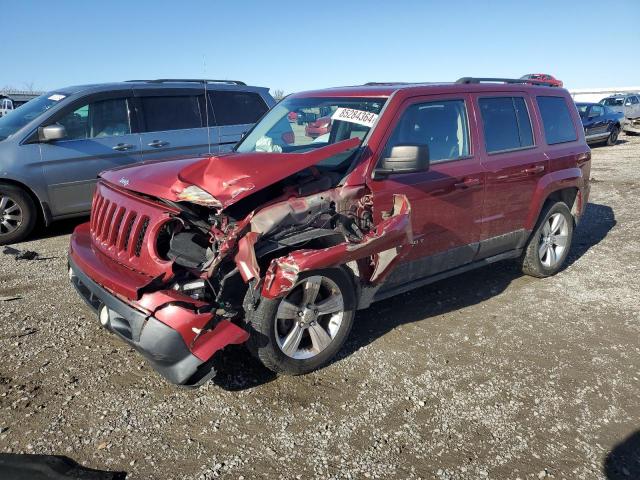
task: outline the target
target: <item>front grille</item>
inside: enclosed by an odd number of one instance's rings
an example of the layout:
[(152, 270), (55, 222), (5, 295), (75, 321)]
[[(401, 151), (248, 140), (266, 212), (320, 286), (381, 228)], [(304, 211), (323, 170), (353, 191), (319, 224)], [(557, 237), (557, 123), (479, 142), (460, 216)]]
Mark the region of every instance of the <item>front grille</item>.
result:
[(106, 255), (124, 266), (141, 273), (154, 277), (163, 273), (168, 275), (171, 271), (171, 262), (159, 256), (155, 250), (155, 238), (162, 227), (171, 219), (171, 215), (177, 213), (170, 208), (109, 186), (99, 182), (94, 196), (90, 224), (91, 235), (94, 247)]

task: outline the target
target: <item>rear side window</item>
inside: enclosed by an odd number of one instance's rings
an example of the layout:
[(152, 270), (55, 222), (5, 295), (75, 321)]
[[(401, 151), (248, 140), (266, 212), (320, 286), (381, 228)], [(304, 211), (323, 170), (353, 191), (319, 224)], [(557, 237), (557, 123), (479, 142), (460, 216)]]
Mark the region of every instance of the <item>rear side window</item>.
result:
[(229, 125), (252, 124), (258, 121), (268, 109), (267, 105), (259, 94), (251, 92), (229, 91), (213, 91), (208, 93), (213, 110), (216, 124), (222, 126)]
[(483, 124), (485, 143), (487, 152), (492, 153), (530, 147), (534, 145), (531, 123), (524, 98), (520, 97), (495, 97), (491, 98), (480, 98), (479, 103)]
[(577, 134), (565, 99), (562, 97), (538, 96), (537, 99), (538, 106), (540, 111), (547, 144), (551, 145), (561, 143), (573, 141), (577, 140)]
[(145, 124), (147, 132), (164, 131), (198, 128), (203, 126), (199, 103), (197, 96), (154, 96), (141, 98)]

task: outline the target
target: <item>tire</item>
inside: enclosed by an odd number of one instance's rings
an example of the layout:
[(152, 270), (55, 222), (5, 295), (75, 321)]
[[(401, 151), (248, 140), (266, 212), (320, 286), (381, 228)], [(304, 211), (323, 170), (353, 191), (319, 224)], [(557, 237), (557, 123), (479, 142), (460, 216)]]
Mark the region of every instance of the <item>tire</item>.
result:
[[(279, 374), (296, 375), (308, 373), (324, 366), (336, 355), (345, 342), (352, 327), (356, 304), (355, 289), (350, 275), (342, 267), (304, 272), (292, 290), (284, 298), (270, 299), (260, 297), (258, 305), (255, 309), (251, 308), (251, 290), (245, 298), (245, 320), (249, 326), (250, 336), (247, 345), (249, 351), (261, 361), (265, 367)], [(315, 315), (312, 309), (303, 309), (304, 295), (313, 296), (313, 287), (318, 284), (312, 304), (336, 311), (334, 313)], [(343, 303), (338, 302), (337, 296), (330, 292), (339, 291)], [(320, 335), (318, 329), (324, 330), (326, 336)], [(289, 338), (295, 339), (299, 337), (297, 341), (285, 342)], [(298, 311), (304, 311), (302, 319), (298, 315)], [(295, 326), (303, 323), (304, 327)], [(320, 350), (317, 345), (323, 346)]]
[(611, 146), (615, 145), (617, 142), (620, 131), (619, 127), (616, 126), (615, 125), (607, 138), (606, 143), (606, 145)]
[(12, 244), (20, 241), (27, 237), (32, 231), (36, 225), (37, 215), (36, 205), (28, 193), (20, 188), (13, 185), (5, 184), (0, 183), (0, 245)]
[[(540, 278), (551, 276), (560, 271), (564, 264), (571, 246), (574, 228), (574, 219), (567, 205), (561, 201), (546, 206), (539, 219), (538, 223), (525, 248), (522, 260), (522, 270), (524, 274)], [(554, 224), (557, 218), (561, 219), (558, 224)]]

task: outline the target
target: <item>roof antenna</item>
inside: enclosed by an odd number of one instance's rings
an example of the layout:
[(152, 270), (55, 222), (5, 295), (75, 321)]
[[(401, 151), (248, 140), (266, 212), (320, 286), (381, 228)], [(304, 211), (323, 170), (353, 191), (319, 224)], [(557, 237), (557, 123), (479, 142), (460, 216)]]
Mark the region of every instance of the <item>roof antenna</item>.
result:
[[(212, 153), (211, 138), (211, 125), (209, 125), (209, 100), (207, 90), (207, 83), (205, 80), (203, 83), (204, 94), (205, 114), (206, 117), (205, 122), (207, 129), (208, 151), (209, 155), (213, 154)], [(203, 77), (206, 78), (206, 55), (204, 54), (202, 55), (203, 65)]]

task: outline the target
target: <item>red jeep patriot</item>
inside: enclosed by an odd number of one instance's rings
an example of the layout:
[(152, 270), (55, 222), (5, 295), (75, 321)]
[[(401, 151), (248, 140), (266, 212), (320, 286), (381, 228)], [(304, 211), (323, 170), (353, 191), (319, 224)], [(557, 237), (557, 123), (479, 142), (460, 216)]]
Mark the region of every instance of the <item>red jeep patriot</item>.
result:
[[(470, 269), (505, 259), (519, 259), (523, 272), (540, 278), (560, 271), (569, 251), (575, 225), (588, 202), (590, 157), (578, 113), (567, 91), (517, 80), (465, 78), (449, 84), (373, 84), (308, 92), (289, 96), (270, 110), (229, 154), (149, 163), (103, 173), (95, 191), (90, 222), (77, 227), (70, 241), (69, 270), (71, 281), (105, 326), (140, 351), (159, 372), (173, 383), (195, 385), (213, 377), (212, 356), (227, 345), (242, 343), (269, 368), (279, 373), (302, 374), (321, 367), (338, 352), (350, 331), (356, 310), (382, 299)], [(281, 134), (292, 111), (313, 118), (330, 113), (330, 131), (314, 139), (305, 135), (305, 124), (293, 125), (293, 137), (284, 142)]]

